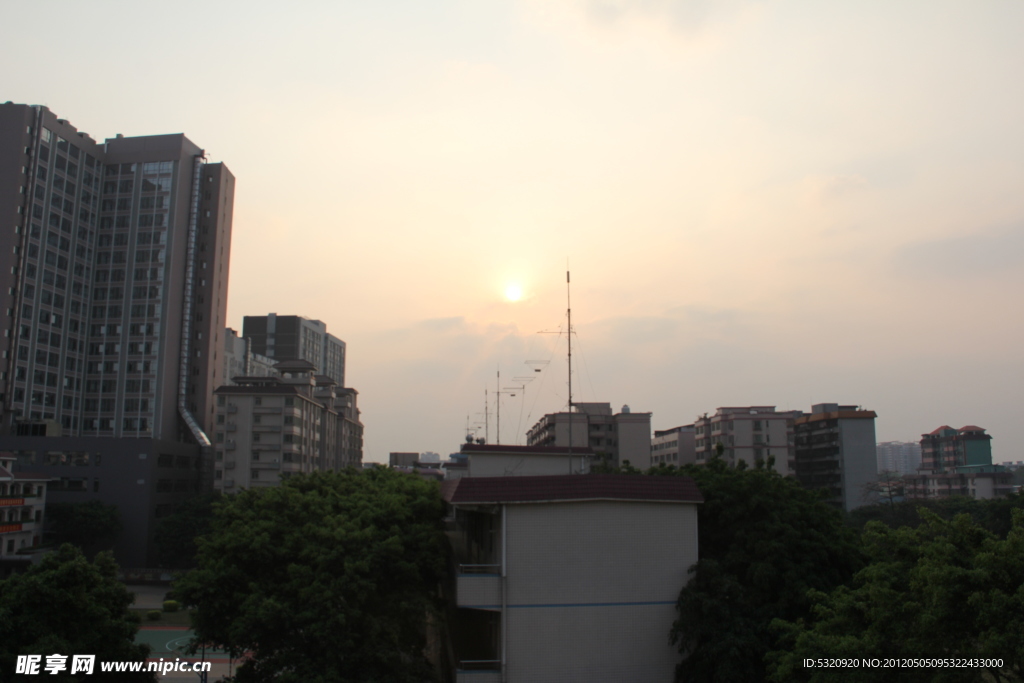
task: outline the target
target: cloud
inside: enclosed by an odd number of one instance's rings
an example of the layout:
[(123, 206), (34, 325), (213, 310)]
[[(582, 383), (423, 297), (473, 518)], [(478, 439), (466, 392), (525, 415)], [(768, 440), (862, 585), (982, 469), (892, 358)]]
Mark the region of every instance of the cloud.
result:
[(933, 279), (966, 279), (983, 278), (1011, 271), (1019, 273), (1024, 264), (1024, 226), (982, 229), (972, 233), (933, 240), (913, 242), (901, 246), (894, 250), (891, 260), (891, 266), (896, 273), (906, 276)]

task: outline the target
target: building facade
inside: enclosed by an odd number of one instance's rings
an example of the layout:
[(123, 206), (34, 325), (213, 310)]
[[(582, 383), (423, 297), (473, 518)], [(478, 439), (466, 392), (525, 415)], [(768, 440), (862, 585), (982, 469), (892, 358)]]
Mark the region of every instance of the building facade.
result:
[(5, 566), (8, 562), (19, 563), (19, 552), (40, 545), (45, 515), (46, 494), (49, 478), (45, 476), (24, 472), (16, 473), (12, 471), (16, 456), (10, 453), (0, 453), (0, 578), (9, 573)]
[(676, 618), (675, 604), (697, 558), (697, 507), (704, 499), (688, 477), (640, 477), (625, 475), (552, 476), (468, 477), (444, 482), (441, 493), (450, 506), (449, 533), (456, 570), (453, 580), (454, 606), (447, 620), (457, 682), (496, 683), (671, 681), (680, 656), (667, 637)]
[(878, 473), (887, 472), (902, 474), (910, 474), (916, 472), (921, 463), (921, 447), (920, 443), (891, 441), (877, 444), (876, 448)]
[(544, 447), (587, 448), (594, 452), (595, 462), (616, 466), (629, 462), (634, 467), (646, 471), (651, 465), (651, 413), (634, 413), (625, 405), (620, 413), (613, 414), (610, 403), (574, 403), (574, 412), (546, 414), (528, 431), (527, 442), (529, 446)]
[[(90, 497), (118, 505), (124, 518), (133, 517), (116, 549), (120, 562), (139, 566), (152, 560), (148, 537), (132, 534), (151, 531), (158, 513), (212, 480), (208, 432), (214, 421), (212, 393), (223, 375), (223, 343), (235, 179), (224, 164), (208, 162), (203, 151), (182, 134), (110, 138), (101, 144), (43, 107), (7, 103), (0, 106), (0, 214), (9, 227), (0, 233), (0, 309), (7, 313), (0, 349), (0, 448), (21, 454), (12, 465), (61, 479), (75, 454), (88, 453), (107, 464), (87, 475), (88, 489), (50, 488), (50, 502), (76, 502)], [(165, 479), (149, 468), (161, 455), (184, 456), (189, 463), (188, 485), (158, 494), (152, 488)], [(128, 488), (114, 462), (136, 476)]]
[(275, 366), (281, 377), (237, 377), (235, 386), (222, 386), (216, 390), (217, 415), (214, 436), (214, 488), (227, 493), (252, 488), (273, 486), (294, 475), (356, 467), (362, 464), (362, 425), (359, 421), (355, 390), (344, 390), (340, 395), (332, 378), (316, 374), (313, 364), (302, 360), (280, 362)]
[(875, 432), (875, 411), (862, 410), (858, 405), (819, 404), (812, 406), (812, 413), (794, 419), (795, 453), (794, 475), (805, 488), (826, 491), (825, 502), (849, 511), (863, 505), (876, 502), (872, 489), (877, 477), (877, 466)]
[(1008, 495), (1014, 491), (1013, 473), (1004, 466), (992, 464), (991, 438), (982, 427), (970, 425), (957, 429), (944, 425), (923, 436), (920, 444), (921, 463), (916, 472), (903, 476), (906, 496), (911, 499), (940, 498), (958, 495), (981, 499), (986, 499)]
[(992, 465), (991, 436), (987, 434), (985, 429), (972, 425), (956, 429), (944, 425), (927, 434), (923, 434), (920, 444), (921, 458), (920, 470), (932, 472), (941, 472), (953, 470), (959, 467)]
[(792, 472), (792, 462), (794, 458), (794, 420), (804, 414), (799, 411), (777, 411), (774, 406), (746, 406), (742, 407), (719, 407), (713, 416), (705, 415), (694, 422), (695, 442), (695, 461), (699, 464), (707, 463), (721, 449), (722, 457), (732, 465), (743, 462), (749, 467), (754, 467), (760, 461), (767, 463), (770, 458), (774, 459), (774, 469), (785, 476)]
[(263, 316), (244, 316), (242, 337), (251, 341), (251, 350), (255, 353), (278, 361), (305, 360), (314, 364), (322, 374), (331, 378), (340, 386), (345, 386), (346, 343), (327, 332), (326, 324), (318, 320), (312, 320), (299, 316), (280, 316), (274, 313)]
[(679, 466), (696, 463), (696, 434), (695, 425), (691, 424), (664, 430), (655, 430), (651, 445), (651, 459), (652, 465), (656, 466), (661, 464)]

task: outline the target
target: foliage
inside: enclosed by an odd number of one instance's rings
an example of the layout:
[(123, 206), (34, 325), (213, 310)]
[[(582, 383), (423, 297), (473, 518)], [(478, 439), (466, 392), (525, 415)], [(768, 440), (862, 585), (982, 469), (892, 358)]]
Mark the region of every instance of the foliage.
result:
[(156, 528), (154, 540), (157, 547), (158, 559), (161, 566), (176, 569), (188, 569), (196, 567), (197, 539), (209, 531), (213, 520), (215, 506), (221, 499), (221, 494), (214, 492), (191, 497), (184, 501), (173, 514), (161, 520)]
[(47, 505), (46, 516), (50, 524), (50, 532), (61, 542), (74, 544), (92, 556), (98, 550), (110, 550), (122, 529), (120, 512), (116, 505), (105, 504), (97, 500), (78, 503), (55, 503)]
[(47, 655), (57, 653), (70, 657), (75, 654), (96, 654), (95, 672), (89, 676), (62, 674), (44, 676), (49, 681), (153, 681), (153, 675), (147, 672), (102, 674), (99, 670), (100, 661), (142, 661), (149, 655), (149, 646), (132, 642), (138, 630), (138, 620), (126, 611), (134, 598), (117, 579), (117, 566), (110, 553), (100, 553), (92, 563), (88, 561), (81, 550), (66, 543), (23, 574), (16, 574), (0, 583), (0, 672), (14, 672), (18, 654)]
[(752, 469), (730, 467), (717, 456), (704, 466), (688, 465), (681, 468), (651, 468), (650, 474), (681, 474), (694, 478), (705, 499), (698, 512), (700, 559), (691, 571), (691, 581), (682, 589), (677, 604), (678, 618), (670, 635), (686, 656), (677, 669), (677, 680), (726, 681), (760, 681), (765, 678), (764, 655), (774, 648), (775, 636), (769, 628), (774, 617), (796, 620), (809, 612), (808, 589), (830, 590), (848, 580), (862, 563), (854, 532), (843, 526), (841, 513), (821, 502), (817, 494), (801, 488), (795, 481), (783, 477), (762, 461)]
[(922, 508), (945, 520), (951, 520), (961, 514), (969, 514), (976, 523), (1000, 538), (1005, 538), (1010, 531), (1013, 509), (1024, 509), (1024, 494), (1016, 493), (1009, 496), (983, 500), (962, 496), (955, 496), (941, 499), (915, 500), (859, 507), (847, 514), (847, 524), (859, 531), (863, 531), (869, 521), (881, 522), (892, 528), (907, 527), (917, 527), (924, 523), (924, 518), (917, 513)]
[(162, 614), (160, 610), (148, 610), (147, 613), (147, 619), (151, 621), (155, 621), (160, 620)]
[[(783, 637), (779, 651), (770, 655), (774, 681), (832, 681), (832, 671), (803, 667), (802, 658), (884, 657), (939, 658), (1002, 658), (1003, 670), (910, 668), (900, 670), (900, 680), (949, 682), (968, 681), (1024, 681), (1024, 541), (1024, 511), (1015, 510), (1012, 529), (1004, 540), (995, 537), (963, 514), (949, 522), (922, 508), (923, 524), (917, 528), (905, 527), (894, 530), (876, 522), (868, 524), (864, 534), (864, 547), (872, 562), (856, 574), (852, 587), (839, 587), (828, 594), (816, 592), (812, 622), (778, 621), (774, 627)], [(885, 679), (878, 670), (846, 669), (843, 680), (868, 681)]]
[(178, 602), (174, 600), (167, 600), (163, 602), (163, 611), (171, 613), (173, 612), (177, 612), (180, 606)]
[(249, 658), (237, 671), (237, 681), (320, 682), (425, 681), (434, 676), (423, 656), (426, 615), (437, 609), (437, 590), (446, 562), (443, 528), (444, 505), (435, 483), (384, 468), (363, 471), (351, 470), (291, 478), (276, 487), (245, 491), (217, 505), (212, 531), (199, 540), (198, 568), (177, 581), (175, 595), (186, 605), (199, 608), (193, 618), (197, 641), (221, 647), (236, 657), (248, 652)]

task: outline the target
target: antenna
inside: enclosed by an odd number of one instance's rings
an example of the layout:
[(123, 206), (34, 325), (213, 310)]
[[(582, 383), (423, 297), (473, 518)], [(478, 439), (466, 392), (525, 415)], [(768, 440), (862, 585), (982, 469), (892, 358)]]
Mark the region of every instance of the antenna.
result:
[(572, 347), (571, 343), (572, 335), (571, 312), (571, 298), (570, 273), (567, 259), (567, 270), (566, 274), (567, 290), (567, 312), (568, 328), (567, 337), (568, 359), (568, 411), (569, 415), (568, 419), (569, 437), (569, 473), (573, 474), (572, 466), (573, 430), (572, 421), (573, 401), (572, 392)]

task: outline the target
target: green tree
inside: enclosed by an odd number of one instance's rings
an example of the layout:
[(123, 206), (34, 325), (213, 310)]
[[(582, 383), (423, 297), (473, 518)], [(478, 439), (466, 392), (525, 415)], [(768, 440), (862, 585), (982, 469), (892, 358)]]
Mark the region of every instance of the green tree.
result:
[(221, 495), (216, 492), (191, 497), (183, 502), (173, 514), (161, 520), (156, 529), (154, 538), (158, 553), (158, 559), (162, 567), (177, 569), (187, 569), (196, 567), (197, 538), (209, 532), (213, 521), (215, 505), (220, 501)]
[(386, 681), (425, 681), (434, 676), (423, 655), (427, 614), (438, 613), (438, 588), (447, 564), (443, 530), (444, 505), (435, 482), (383, 468), (292, 477), (276, 487), (244, 491), (217, 505), (212, 531), (199, 540), (198, 567), (177, 582), (174, 594), (187, 605), (198, 609), (193, 619), (197, 640), (224, 648), (237, 657), (246, 652), (249, 657), (236, 673), (239, 682), (258, 681), (332, 683)]
[(69, 544), (65, 544), (24, 573), (13, 575), (0, 584), (0, 679), (7, 680), (14, 675), (17, 655), (44, 655), (61, 654), (69, 658), (75, 654), (95, 654), (96, 662), (93, 675), (72, 675), (68, 673), (42, 676), (48, 681), (118, 681), (123, 682), (154, 681), (153, 673), (101, 673), (100, 661), (144, 661), (149, 653), (148, 645), (133, 643), (139, 621), (127, 612), (134, 598), (117, 578), (117, 566), (110, 553), (100, 553), (92, 563), (88, 561), (81, 550)]
[(732, 468), (716, 456), (705, 466), (686, 465), (676, 472), (694, 478), (705, 499), (698, 512), (700, 559), (691, 571), (690, 582), (682, 589), (677, 604), (678, 618), (670, 635), (685, 656), (677, 670), (677, 681), (759, 681), (765, 678), (764, 655), (774, 649), (776, 635), (769, 629), (773, 618), (795, 619), (807, 614), (810, 607), (808, 589), (830, 590), (848, 580), (862, 564), (855, 533), (843, 525), (841, 513), (821, 502), (818, 495), (802, 488), (794, 481), (783, 477), (762, 461), (751, 469)]
[[(770, 655), (773, 681), (831, 681), (834, 671), (803, 667), (803, 658), (987, 658), (1003, 660), (1003, 668), (927, 669), (923, 668), (900, 669), (900, 680), (912, 682), (1024, 681), (1024, 511), (1016, 510), (1012, 529), (1004, 540), (995, 537), (963, 514), (948, 522), (922, 508), (923, 524), (917, 528), (905, 527), (894, 530), (873, 521), (864, 533), (864, 547), (872, 562), (857, 573), (851, 587), (841, 586), (829, 593), (813, 592), (813, 619), (806, 621), (777, 621), (773, 626), (782, 636), (779, 650)], [(844, 669), (844, 681), (890, 680), (892, 672), (875, 669)]]
[(97, 500), (78, 503), (56, 503), (47, 505), (46, 516), (50, 524), (49, 532), (60, 542), (76, 545), (91, 556), (100, 550), (110, 550), (122, 530), (122, 523), (119, 509), (115, 505), (105, 504)]

